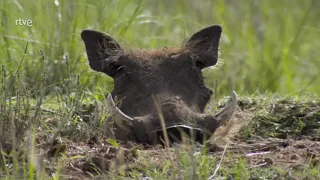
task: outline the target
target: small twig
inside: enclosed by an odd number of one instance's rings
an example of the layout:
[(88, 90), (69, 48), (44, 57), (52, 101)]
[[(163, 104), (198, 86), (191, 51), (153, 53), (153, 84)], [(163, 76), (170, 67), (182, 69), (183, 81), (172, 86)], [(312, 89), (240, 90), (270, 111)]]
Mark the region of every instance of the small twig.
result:
[(249, 169), (257, 168), (260, 167), (265, 166), (269, 163), (265, 162), (263, 163), (249, 167)]
[(40, 107), (40, 109), (36, 108), (38, 107), (34, 107), (30, 110), (39, 110), (46, 113), (56, 114), (58, 112), (55, 111), (43, 108)]
[(56, 114), (56, 112), (48, 109), (41, 108), (41, 112), (42, 111), (47, 113)]
[(243, 151), (256, 150), (256, 151), (261, 150), (275, 148), (281, 146), (282, 143), (289, 143), (285, 140), (273, 140), (275, 141), (264, 142), (260, 142), (252, 144), (238, 144), (228, 147), (228, 150), (232, 151), (243, 150)]
[(250, 156), (261, 155), (268, 154), (271, 152), (269, 151), (265, 152), (264, 152), (250, 153), (246, 154), (246, 157), (252, 157)]
[(289, 163), (295, 163), (297, 161), (284, 160), (276, 160), (276, 162)]
[(212, 176), (211, 176), (207, 179), (212, 180), (213, 179), (220, 167), (223, 159), (225, 155), (225, 154), (228, 144), (226, 144), (224, 148), (224, 150), (221, 156), (221, 158)]
[(74, 167), (72, 163), (69, 163), (70, 167), (70, 169), (71, 169), (78, 172), (82, 172), (82, 170), (76, 167)]

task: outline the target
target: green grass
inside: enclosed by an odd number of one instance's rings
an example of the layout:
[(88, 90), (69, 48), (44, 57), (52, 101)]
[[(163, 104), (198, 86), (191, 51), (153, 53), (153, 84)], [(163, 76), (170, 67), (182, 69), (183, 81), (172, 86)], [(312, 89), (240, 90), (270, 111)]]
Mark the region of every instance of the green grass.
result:
[[(0, 108), (0, 179), (49, 179), (49, 173), (53, 179), (64, 179), (64, 167), (70, 162), (92, 162), (92, 156), (88, 150), (81, 154), (67, 154), (87, 143), (89, 139), (98, 136), (99, 141), (114, 146), (119, 145), (111, 139), (106, 140), (105, 135), (108, 130), (108, 122), (103, 122), (107, 114), (103, 96), (113, 88), (112, 79), (103, 74), (92, 71), (88, 65), (84, 45), (80, 37), (81, 31), (85, 29), (99, 30), (109, 34), (120, 42), (123, 47), (136, 49), (143, 48), (150, 49), (182, 45), (190, 35), (207, 26), (218, 23), (223, 27), (220, 62), (214, 69), (204, 69), (205, 81), (207, 86), (216, 91), (216, 98), (220, 99), (234, 89), (240, 96), (239, 109), (251, 115), (246, 125), (236, 137), (246, 142), (259, 138), (292, 138), (297, 139), (307, 137), (320, 138), (319, 115), (320, 70), (319, 52), (320, 40), (319, 1), (314, 0), (252, 1), (243, 0), (187, 1), (107, 0), (78, 0), (70, 1), (54, 0), (50, 1), (36, 0), (1, 0), (0, 5), (0, 63), (1, 67)], [(221, 156), (208, 153), (205, 149), (172, 149), (150, 153), (143, 151), (138, 145), (129, 152), (137, 155), (139, 160), (130, 163), (130, 172), (121, 171), (117, 166), (114, 172), (103, 173), (95, 166), (88, 168), (94, 168), (102, 178), (121, 179), (128, 176), (138, 179), (144, 176), (160, 179), (207, 179), (213, 174)], [(295, 177), (316, 179), (320, 177), (319, 167), (310, 163), (302, 169), (286, 168), (276, 166), (252, 168), (240, 157), (231, 153), (227, 153), (216, 176), (237, 179), (277, 178), (289, 179)], [(15, 25), (17, 18), (33, 20), (32, 27)], [(158, 155), (162, 163), (157, 164), (149, 160)]]
[[(0, 116), (2, 125), (0, 131), (2, 155), (0, 159), (0, 179), (4, 177), (30, 179), (48, 179), (52, 177), (56, 179), (63, 179), (69, 177), (83, 177), (85, 171), (89, 172), (88, 176), (112, 179), (121, 179), (128, 176), (137, 179), (145, 176), (157, 179), (208, 179), (213, 173), (221, 161), (221, 166), (214, 177), (226, 177), (236, 179), (254, 179), (261, 177), (268, 179), (278, 178), (286, 179), (295, 178), (320, 178), (318, 160), (309, 163), (302, 167), (297, 166), (283, 167), (278, 165), (265, 167), (256, 167), (247, 163), (243, 156), (227, 151), (222, 162), (221, 160), (222, 154), (214, 154), (205, 148), (195, 147), (179, 147), (167, 149), (146, 149), (139, 145), (130, 146), (119, 144), (104, 134), (109, 131), (107, 126), (109, 122), (102, 122), (106, 116), (106, 102), (98, 99), (93, 95), (83, 92), (78, 96), (67, 97), (58, 92), (56, 96), (44, 96), (41, 105), (38, 109), (38, 101), (31, 97), (17, 97), (0, 106), (7, 111)], [(251, 143), (257, 140), (272, 137), (296, 139), (307, 138), (320, 139), (319, 128), (319, 97), (302, 96), (298, 97), (280, 97), (269, 94), (254, 95), (250, 96), (239, 96), (238, 111), (249, 114), (246, 124), (236, 138), (241, 141)], [(106, 162), (110, 168), (115, 161), (107, 162), (108, 157), (116, 157), (127, 163), (126, 167), (114, 164), (113, 171), (104, 172), (102, 168)], [(220, 100), (219, 105), (223, 106), (227, 98)], [(94, 145), (90, 145), (91, 139), (96, 139)], [(124, 153), (120, 153), (122, 148), (127, 148)], [(70, 163), (75, 168), (70, 169)], [(31, 119), (38, 114), (36, 119)], [(213, 105), (212, 101), (209, 106)]]
[(255, 112), (251, 121), (247, 123), (245, 129), (244, 127), (240, 133), (241, 137), (250, 139), (255, 137), (266, 138), (270, 137), (286, 139), (287, 138), (303, 138), (303, 136), (307, 137), (320, 138), (320, 110), (319, 97), (315, 96), (285, 97), (272, 96), (264, 94), (262, 95), (255, 95), (249, 98), (241, 98), (239, 105), (241, 109), (248, 109), (252, 112)]
[[(93, 29), (105, 32), (113, 36), (126, 48), (158, 48), (174, 46), (178, 46), (193, 33), (212, 24), (219, 24), (223, 26), (223, 33), (221, 43), (221, 61), (224, 65), (214, 71), (210, 70), (205, 71), (207, 85), (213, 88), (217, 82), (218, 96), (228, 93), (231, 88), (242, 94), (251, 94), (257, 90), (275, 92), (282, 94), (319, 93), (320, 83), (318, 67), (320, 62), (318, 59), (319, 53), (320, 24), (318, 20), (319, 14), (318, 8), (320, 4), (317, 0), (295, 1), (256, 1), (234, 0), (226, 1), (220, 0), (199, 2), (190, 0), (186, 1), (100, 1), (79, 0), (75, 1), (50, 1), (34, 0), (30, 1), (6, 0), (0, 3), (1, 13), (1, 24), (0, 31), (2, 38), (0, 42), (0, 52), (0, 61), (8, 71), (8, 84), (14, 79), (15, 71), (19, 68), (22, 84), (32, 87), (40, 83), (40, 58), (39, 49), (43, 52), (47, 66), (45, 79), (46, 85), (46, 93), (52, 91), (52, 86), (61, 84), (64, 79), (69, 78), (65, 55), (69, 58), (71, 72), (80, 74), (81, 85), (92, 90), (100, 89), (105, 92), (112, 89), (112, 82), (110, 78), (92, 71), (88, 68), (84, 47), (80, 37), (80, 32), (84, 29)], [(32, 27), (16, 26), (14, 21), (19, 18), (33, 20)], [(27, 42), (29, 43), (24, 60), (21, 60)], [(14, 90), (17, 84), (10, 87)]]

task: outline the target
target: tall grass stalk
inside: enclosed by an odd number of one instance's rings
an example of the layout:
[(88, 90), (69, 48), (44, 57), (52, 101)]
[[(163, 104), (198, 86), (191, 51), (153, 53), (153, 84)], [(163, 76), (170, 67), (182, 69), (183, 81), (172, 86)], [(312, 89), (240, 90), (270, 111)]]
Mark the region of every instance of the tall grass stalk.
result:
[[(92, 91), (103, 89), (106, 93), (112, 89), (112, 79), (102, 74), (94, 72), (89, 68), (80, 34), (83, 29), (94, 29), (109, 34), (122, 44), (123, 48), (158, 48), (174, 46), (179, 46), (193, 33), (207, 26), (218, 23), (224, 27), (221, 41), (221, 65), (214, 69), (205, 69), (206, 84), (213, 89), (216, 82), (218, 82), (217, 93), (218, 98), (228, 93), (231, 87), (241, 94), (248, 94), (253, 93), (257, 90), (275, 92), (280, 94), (313, 93), (319, 92), (320, 81), (317, 68), (320, 64), (317, 58), (319, 54), (319, 32), (320, 24), (318, 20), (319, 13), (317, 9), (319, 2), (314, 0), (298, 1), (300, 0), (286, 1), (255, 1), (235, 0), (225, 1), (221, 0), (197, 2), (193, 0), (181, 1), (147, 1), (141, 0), (127, 1), (123, 0), (115, 1), (90, 1), (86, 0), (74, 1), (56, 1), (46, 2), (39, 0), (34, 0), (30, 3), (25, 1), (1, 1), (1, 27), (2, 39), (0, 43), (1, 47), (9, 47), (0, 49), (0, 60), (10, 72), (18, 66), (18, 57), (24, 44), (29, 41), (27, 54), (29, 58), (25, 60), (21, 73), (21, 80), (29, 86), (37, 86), (41, 82), (40, 67), (37, 50), (41, 49), (45, 52), (48, 65), (48, 71), (46, 81), (46, 85), (59, 85), (70, 74), (68, 69), (64, 68), (65, 56), (69, 58), (70, 68), (72, 72), (81, 74), (81, 84)], [(33, 19), (32, 27), (20, 26), (15, 24), (16, 18)], [(47, 92), (53, 92), (48, 87)]]

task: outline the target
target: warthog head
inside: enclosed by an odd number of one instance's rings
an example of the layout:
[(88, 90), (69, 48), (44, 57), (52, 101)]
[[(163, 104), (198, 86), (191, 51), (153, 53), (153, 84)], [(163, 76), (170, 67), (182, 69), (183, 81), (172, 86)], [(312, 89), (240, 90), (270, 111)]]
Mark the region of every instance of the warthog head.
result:
[[(81, 35), (85, 45), (90, 66), (93, 70), (105, 73), (114, 79), (114, 90), (107, 97), (109, 108), (113, 114), (115, 125), (114, 135), (117, 140), (126, 141), (133, 141), (141, 143), (151, 144), (160, 143), (164, 140), (173, 142), (182, 140), (183, 134), (195, 141), (202, 142), (205, 138), (209, 138), (215, 131), (219, 127), (231, 118), (236, 105), (237, 98), (235, 93), (233, 92), (230, 99), (225, 108), (216, 114), (208, 114), (204, 113), (204, 109), (213, 92), (205, 86), (201, 70), (207, 67), (215, 65), (218, 60), (218, 50), (220, 37), (222, 30), (220, 26), (215, 25), (203, 29), (192, 35), (190, 39), (180, 48), (166, 48), (158, 50), (140, 50), (134, 51), (122, 49), (120, 45), (111, 37), (100, 32), (89, 30), (84, 30)], [(117, 106), (121, 101), (121, 105)]]

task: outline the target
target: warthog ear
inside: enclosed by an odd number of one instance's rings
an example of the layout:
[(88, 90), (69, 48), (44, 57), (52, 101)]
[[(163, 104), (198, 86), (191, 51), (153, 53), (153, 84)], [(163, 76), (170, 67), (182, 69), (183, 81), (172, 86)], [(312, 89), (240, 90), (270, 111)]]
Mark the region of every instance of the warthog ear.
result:
[(121, 49), (119, 45), (114, 39), (107, 35), (100, 32), (95, 31), (91, 30), (86, 30), (82, 31), (81, 36), (83, 40), (85, 45), (90, 67), (94, 70), (105, 73), (112, 77), (114, 77), (116, 70), (118, 67), (116, 63), (117, 61), (118, 51), (119, 53)]
[(217, 63), (218, 57), (218, 51), (220, 38), (222, 30), (222, 28), (218, 25), (214, 25), (209, 27), (208, 27), (201, 30), (191, 36), (186, 45), (188, 49), (189, 47), (197, 56), (197, 64), (201, 69), (206, 67), (215, 65)]

